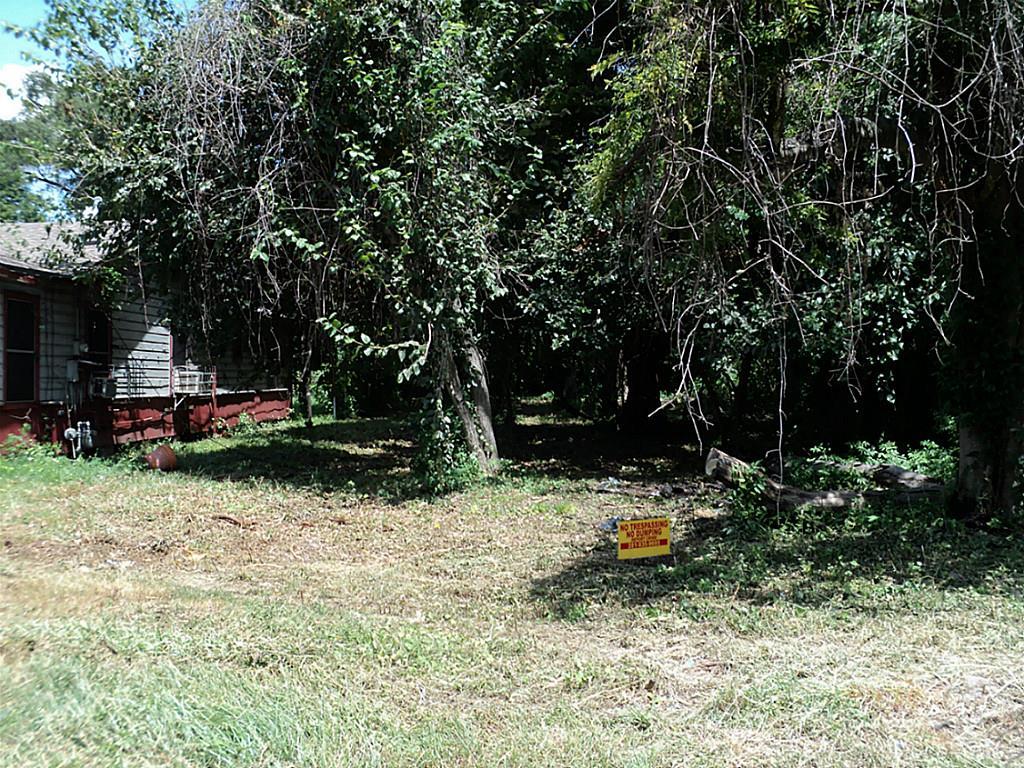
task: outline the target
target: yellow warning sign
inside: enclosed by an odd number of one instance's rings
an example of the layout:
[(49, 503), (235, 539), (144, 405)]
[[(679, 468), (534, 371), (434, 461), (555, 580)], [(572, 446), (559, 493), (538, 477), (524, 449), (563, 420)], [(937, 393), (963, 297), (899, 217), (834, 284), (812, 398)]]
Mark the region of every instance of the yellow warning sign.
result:
[(670, 521), (667, 517), (638, 520), (623, 520), (618, 523), (618, 559), (629, 559), (659, 556), (670, 554)]

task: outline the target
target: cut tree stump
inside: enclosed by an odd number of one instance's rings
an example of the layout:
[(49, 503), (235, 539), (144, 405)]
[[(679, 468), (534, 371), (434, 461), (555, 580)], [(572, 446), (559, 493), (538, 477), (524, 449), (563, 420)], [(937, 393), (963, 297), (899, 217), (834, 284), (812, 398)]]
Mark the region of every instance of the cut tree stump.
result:
[(933, 479), (894, 465), (873, 465), (859, 464), (849, 465), (829, 464), (828, 466), (848, 468), (870, 477), (876, 484), (886, 487), (880, 490), (855, 491), (851, 490), (807, 490), (780, 483), (748, 464), (713, 447), (708, 454), (705, 469), (706, 475), (735, 488), (744, 478), (759, 485), (767, 503), (789, 511), (801, 507), (824, 508), (838, 508), (855, 507), (887, 500), (910, 502), (930, 500), (939, 501), (944, 499), (946, 490), (943, 484)]

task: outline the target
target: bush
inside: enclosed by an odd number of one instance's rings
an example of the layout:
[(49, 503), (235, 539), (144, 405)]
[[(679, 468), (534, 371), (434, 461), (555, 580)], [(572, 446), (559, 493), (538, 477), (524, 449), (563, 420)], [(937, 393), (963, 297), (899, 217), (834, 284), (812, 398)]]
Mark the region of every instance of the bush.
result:
[(481, 478), (482, 473), (475, 459), (471, 456), (456, 418), (438, 401), (434, 401), (430, 409), (424, 412), (417, 425), (417, 451), (412, 464), (413, 473), (423, 489), (430, 494), (442, 494), (461, 490)]
[(931, 477), (949, 485), (955, 481), (957, 468), (957, 457), (954, 451), (943, 447), (932, 441), (923, 441), (918, 447), (902, 450), (892, 441), (885, 441), (875, 444), (861, 442), (851, 445), (849, 451), (843, 454), (831, 452), (822, 446), (817, 446), (809, 450), (810, 459), (794, 461), (787, 469), (786, 483), (805, 488), (827, 489), (866, 490), (872, 487), (871, 480), (853, 469), (850, 465), (859, 463), (872, 465), (879, 464), (893, 464)]
[(239, 415), (237, 423), (231, 431), (231, 435), (242, 437), (249, 436), (259, 433), (260, 426), (253, 416), (244, 411)]
[(41, 459), (52, 458), (60, 454), (60, 446), (55, 444), (38, 442), (32, 435), (30, 426), (26, 424), (18, 434), (9, 435), (0, 446), (0, 454), (6, 459)]
[[(761, 479), (752, 473), (747, 477), (740, 477), (730, 496), (735, 525), (740, 527), (783, 528), (805, 531), (820, 531), (829, 529), (868, 530), (885, 527), (900, 531), (947, 524), (944, 510), (934, 503), (919, 502), (913, 505), (896, 500), (854, 507), (824, 508), (809, 507), (795, 510), (776, 509), (762, 494), (763, 487)], [(809, 458), (788, 463), (784, 479), (786, 484), (809, 490), (835, 490), (866, 491), (875, 487), (870, 478), (852, 468), (853, 464), (894, 464), (950, 484), (955, 481), (957, 464), (955, 452), (930, 441), (924, 441), (917, 447), (901, 451), (892, 441), (873, 444), (862, 442), (852, 445), (847, 453), (834, 453), (821, 446), (809, 449)]]
[(866, 463), (895, 464), (909, 470), (921, 473), (942, 481), (948, 485), (955, 481), (957, 472), (957, 456), (955, 451), (943, 447), (932, 441), (925, 440), (917, 447), (902, 452), (895, 443), (887, 441), (874, 445), (864, 442), (852, 445), (853, 453)]

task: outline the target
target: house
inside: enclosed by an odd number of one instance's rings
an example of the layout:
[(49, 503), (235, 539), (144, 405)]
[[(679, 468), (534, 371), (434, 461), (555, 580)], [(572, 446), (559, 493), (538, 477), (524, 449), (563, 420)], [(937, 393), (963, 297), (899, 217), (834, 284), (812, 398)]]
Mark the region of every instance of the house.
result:
[(235, 424), (244, 412), (257, 422), (286, 418), (290, 411), (290, 392), (238, 356), (225, 361), (195, 364), (184, 341), (176, 337), (168, 320), (170, 298), (149, 291), (143, 282), (130, 283), (109, 313), (95, 302), (96, 291), (85, 277), (102, 264), (97, 247), (74, 247), (75, 224), (26, 223), (0, 225), (0, 442), (26, 428), (38, 439), (65, 444), (66, 449), (120, 445), (135, 441), (206, 434)]

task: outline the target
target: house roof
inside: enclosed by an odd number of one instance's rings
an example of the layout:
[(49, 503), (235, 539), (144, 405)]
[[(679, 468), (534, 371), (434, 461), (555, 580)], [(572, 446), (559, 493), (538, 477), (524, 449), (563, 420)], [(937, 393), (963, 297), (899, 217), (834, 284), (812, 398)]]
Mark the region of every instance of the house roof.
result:
[(102, 260), (99, 249), (90, 243), (82, 247), (77, 244), (75, 239), (82, 229), (77, 223), (0, 223), (0, 266), (11, 270), (46, 275), (71, 276)]

